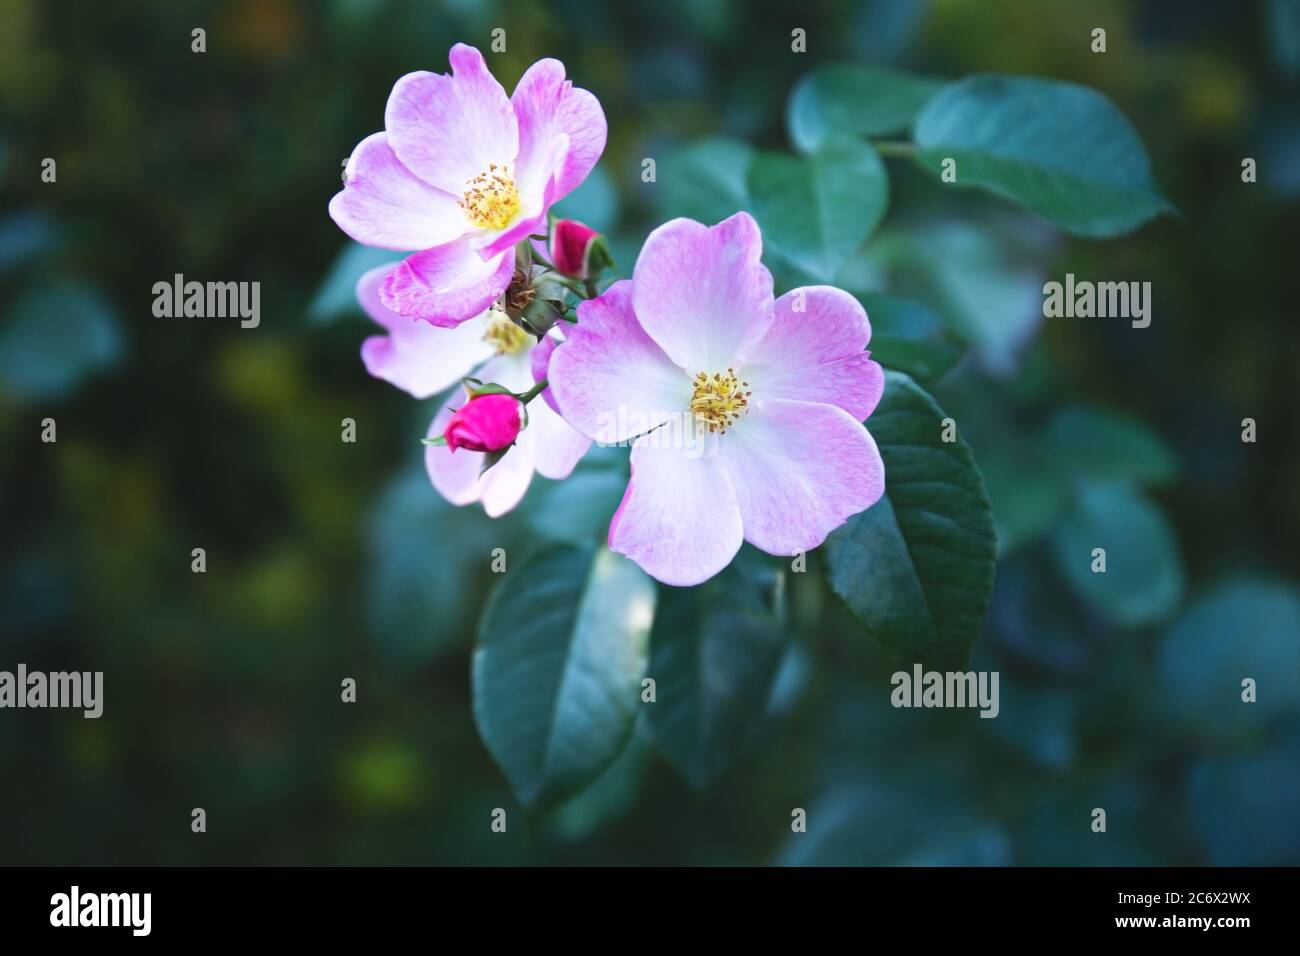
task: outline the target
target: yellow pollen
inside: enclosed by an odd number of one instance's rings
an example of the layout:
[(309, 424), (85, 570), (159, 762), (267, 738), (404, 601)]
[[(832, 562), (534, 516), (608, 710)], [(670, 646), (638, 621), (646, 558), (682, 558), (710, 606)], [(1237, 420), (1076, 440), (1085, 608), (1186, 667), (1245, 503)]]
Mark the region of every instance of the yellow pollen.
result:
[(489, 311), (486, 331), (482, 339), (493, 345), (498, 355), (509, 355), (516, 354), (524, 350), (528, 344), (529, 336), (527, 332), (515, 323), (503, 312), (495, 308)]
[(470, 224), (480, 228), (499, 230), (508, 225), (520, 209), (520, 197), (508, 165), (491, 164), (487, 170), (479, 174), (467, 183), (463, 196), (458, 203)]
[(748, 382), (739, 380), (733, 369), (728, 368), (725, 373), (716, 372), (711, 374), (702, 371), (696, 374), (693, 381), (694, 387), (690, 407), (696, 419), (706, 426), (710, 433), (724, 434), (729, 427), (739, 420), (748, 409), (748, 399), (752, 392), (747, 390)]

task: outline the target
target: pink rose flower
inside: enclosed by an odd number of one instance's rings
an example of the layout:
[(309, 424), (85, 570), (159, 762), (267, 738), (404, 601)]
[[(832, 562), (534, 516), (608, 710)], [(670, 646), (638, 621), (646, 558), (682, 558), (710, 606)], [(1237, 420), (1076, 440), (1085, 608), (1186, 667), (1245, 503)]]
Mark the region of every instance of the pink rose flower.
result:
[(582, 183), (605, 148), (606, 121), (598, 101), (587, 91), (573, 87), (559, 61), (545, 58), (531, 65), (508, 98), (476, 49), (459, 43), (450, 52), (451, 75), (416, 72), (400, 78), (389, 95), (384, 130), (361, 141), (347, 163), (345, 188), (330, 201), (330, 215), (343, 231), (362, 244), (397, 250), (419, 250), (390, 271), (379, 292), (387, 309), (450, 328), (482, 314), (506, 289), (514, 271), (513, 245), (544, 229), (550, 206)]
[[(358, 282), (357, 293), (361, 306), (388, 334), (366, 338), (360, 351), (368, 372), (421, 399), (438, 394), (468, 376), (522, 393), (546, 377), (550, 357), (558, 338), (549, 336), (539, 343), (495, 309), (487, 311), (454, 328), (438, 328), (418, 319), (398, 315), (382, 303), (379, 290), (392, 265), (373, 268)], [(483, 473), (484, 454), (464, 448), (454, 454), (449, 447), (425, 446), (425, 463), (432, 485), (449, 501), (459, 506), (479, 501), (492, 518), (512, 510), (525, 495), (535, 471), (550, 479), (567, 478), (592, 443), (566, 423), (554, 409), (549, 388), (527, 407), (529, 423), (499, 462)], [(444, 435), (454, 411), (441, 407), (431, 423), (427, 436)]]
[(566, 420), (586, 436), (606, 442), (631, 442), (632, 478), (609, 528), (609, 545), (665, 584), (688, 586), (703, 582), (726, 567), (745, 540), (768, 553), (787, 556), (816, 547), (841, 523), (874, 504), (884, 492), (884, 466), (872, 437), (863, 425), (884, 392), (884, 372), (865, 350), (870, 337), (869, 319), (855, 297), (827, 285), (796, 289), (774, 301), (772, 276), (761, 264), (761, 235), (751, 216), (741, 212), (710, 228), (685, 218), (669, 221), (649, 235), (629, 281), (618, 281), (601, 296), (579, 305), (578, 321), (551, 359), (548, 379), (553, 398)]
[(576, 220), (559, 220), (553, 224), (550, 236), (550, 260), (558, 271), (566, 275), (582, 279), (589, 278), (587, 255), (590, 245), (600, 234), (595, 230)]
[(477, 452), (494, 452), (507, 448), (514, 443), (524, 425), (524, 406), (514, 395), (502, 393), (490, 393), (475, 396), (453, 413), (443, 432), (447, 447), (453, 452), (459, 448)]

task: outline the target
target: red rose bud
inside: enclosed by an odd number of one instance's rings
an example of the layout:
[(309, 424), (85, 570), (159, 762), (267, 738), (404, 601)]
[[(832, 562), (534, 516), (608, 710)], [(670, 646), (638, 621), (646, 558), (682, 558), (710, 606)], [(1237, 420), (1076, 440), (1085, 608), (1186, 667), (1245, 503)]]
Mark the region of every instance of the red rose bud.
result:
[(591, 278), (591, 268), (593, 264), (589, 262), (589, 252), (592, 246), (601, 236), (597, 231), (576, 220), (558, 220), (553, 225), (550, 238), (550, 256), (556, 270), (566, 275), (582, 279)]
[(458, 448), (481, 452), (492, 452), (507, 448), (516, 440), (523, 423), (523, 406), (512, 394), (489, 393), (475, 396), (453, 414), (444, 432), (447, 445), (453, 452)]

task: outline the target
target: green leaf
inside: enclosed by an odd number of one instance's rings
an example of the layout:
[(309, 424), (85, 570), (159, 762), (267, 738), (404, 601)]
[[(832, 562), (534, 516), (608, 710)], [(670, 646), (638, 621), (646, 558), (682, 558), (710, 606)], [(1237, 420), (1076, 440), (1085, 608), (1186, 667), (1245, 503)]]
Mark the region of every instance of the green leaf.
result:
[(908, 128), (919, 110), (943, 85), (943, 81), (890, 68), (848, 64), (831, 64), (817, 68), (798, 82), (790, 98), (787, 110), (787, 124), (792, 142), (802, 152), (814, 152), (830, 135), (877, 136), (900, 132)]
[[(1156, 662), (1161, 710), (1175, 723), (1208, 739), (1225, 740), (1244, 736), (1267, 727), (1270, 722), (1296, 718), (1300, 705), (1300, 595), (1292, 586), (1270, 579), (1239, 579), (1220, 585), (1194, 602), (1168, 630), (1158, 649)], [(1246, 677), (1256, 681), (1256, 703), (1244, 703), (1242, 682)]]
[(58, 399), (71, 394), (85, 379), (116, 364), (124, 352), (123, 338), (117, 316), (109, 303), (96, 289), (79, 283), (60, 282), (29, 289), (13, 306), (0, 329), (0, 387), (23, 399)]
[(859, 296), (868, 315), (872, 332), (869, 348), (873, 358), (886, 367), (901, 371), (918, 380), (927, 381), (939, 378), (952, 368), (965, 352), (965, 346), (935, 313), (926, 307), (911, 301), (877, 293), (868, 293)]
[(475, 378), (466, 377), (461, 380), (467, 392), (470, 399), (483, 395), (503, 394), (512, 395), (517, 394), (503, 385), (494, 382), (484, 383), (480, 380)]
[(942, 441), (944, 413), (929, 395), (904, 374), (887, 371), (883, 399), (866, 423), (880, 450), (885, 466), (886, 494), (876, 505), (852, 518), (829, 536), (824, 547), (831, 587), (871, 636), (907, 659), (933, 666), (964, 665), (981, 630), (993, 588), (996, 544), (992, 512), (982, 478), (964, 440)]
[(638, 798), (654, 757), (654, 749), (643, 729), (638, 726), (621, 754), (608, 770), (589, 787), (555, 809), (546, 819), (546, 832), (559, 841), (574, 842), (585, 839), (629, 813)]
[(1121, 413), (1092, 406), (1075, 405), (1062, 409), (1049, 422), (1041, 438), (1047, 456), (1062, 473), (1074, 477), (1107, 481), (1131, 480), (1144, 484), (1161, 483), (1174, 477), (1178, 471), (1176, 458), (1163, 440), (1135, 419)]
[(649, 730), (660, 749), (693, 787), (705, 788), (731, 767), (753, 729), (763, 717), (787, 644), (783, 621), (783, 573), (746, 550), (724, 572), (703, 585), (690, 589), (663, 588), (653, 636), (649, 675), (656, 681), (656, 702), (649, 705)]
[(748, 182), (755, 216), (762, 227), (765, 250), (818, 281), (831, 282), (843, 263), (862, 245), (882, 218), (888, 203), (888, 179), (878, 154), (866, 143), (838, 137), (828, 140), (813, 154), (802, 159), (776, 153), (759, 153), (749, 168)]
[(688, 144), (672, 153), (656, 173), (663, 187), (662, 211), (665, 217), (688, 217), (707, 224), (716, 223), (738, 211), (750, 209), (747, 174), (754, 152), (750, 146), (742, 142), (719, 137), (711, 137)]
[(482, 461), (479, 474), (482, 475), (498, 463), (504, 458), (509, 449), (509, 445), (507, 448), (498, 449), (486, 452)]
[(978, 226), (958, 221), (942, 221), (904, 229), (883, 230), (860, 259), (880, 270), (879, 278), (894, 292), (932, 304), (957, 335), (970, 345), (980, 363), (991, 371), (1004, 374), (1013, 370), (1018, 352), (1042, 320), (1042, 275), (1037, 269), (1015, 258), (999, 239), (1002, 233), (987, 222)]
[[(1125, 626), (1139, 626), (1161, 619), (1173, 611), (1183, 596), (1184, 572), (1173, 531), (1160, 510), (1127, 483), (1084, 483), (1077, 488), (1074, 503), (1052, 536), (1051, 543), (1058, 568), (1073, 591), (1113, 623)], [(1093, 573), (1093, 549), (1102, 548), (1106, 553), (1106, 571)]]
[(522, 803), (550, 805), (591, 785), (618, 757), (631, 734), (640, 700), (640, 682), (646, 664), (646, 645), (654, 614), (655, 584), (634, 564), (605, 550), (561, 545), (547, 549), (509, 570), (490, 596), (480, 624), (472, 669), (475, 719), (482, 738)]
[(916, 162), (938, 177), (944, 158), (955, 159), (956, 186), (977, 186), (1024, 205), (1071, 233), (1092, 237), (1108, 237), (1127, 233), (1160, 213), (1173, 211), (1171, 204), (1161, 196), (1152, 177), (1147, 153), (1131, 124), (1104, 95), (1083, 86), (1042, 79), (982, 73), (947, 85), (928, 102), (915, 121)]
[(356, 296), (356, 285), (360, 278), (371, 269), (387, 263), (396, 266), (403, 257), (403, 253), (363, 246), (350, 241), (338, 254), (307, 308), (307, 316), (315, 324), (328, 324), (347, 314), (362, 314)]

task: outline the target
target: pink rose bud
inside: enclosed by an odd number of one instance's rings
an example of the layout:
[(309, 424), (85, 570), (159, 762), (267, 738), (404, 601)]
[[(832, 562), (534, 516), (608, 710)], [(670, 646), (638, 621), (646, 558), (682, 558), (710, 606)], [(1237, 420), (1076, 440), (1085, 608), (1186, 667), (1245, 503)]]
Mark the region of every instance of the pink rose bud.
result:
[(558, 220), (553, 224), (550, 240), (550, 256), (556, 270), (566, 275), (582, 279), (587, 279), (590, 275), (588, 259), (588, 252), (593, 242), (600, 234), (595, 230), (576, 220)]
[(458, 448), (481, 452), (497, 451), (508, 447), (516, 440), (523, 423), (523, 406), (512, 394), (490, 393), (475, 396), (453, 414), (444, 432), (447, 445), (453, 452)]

